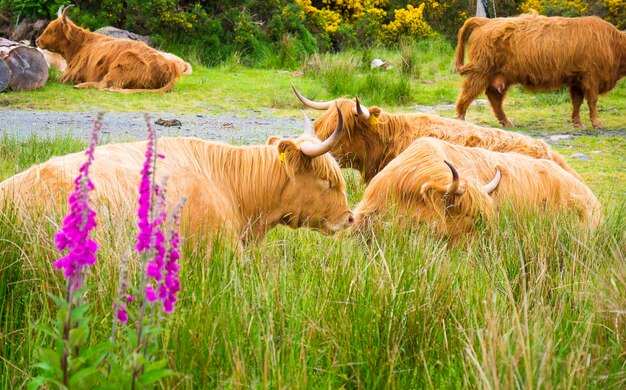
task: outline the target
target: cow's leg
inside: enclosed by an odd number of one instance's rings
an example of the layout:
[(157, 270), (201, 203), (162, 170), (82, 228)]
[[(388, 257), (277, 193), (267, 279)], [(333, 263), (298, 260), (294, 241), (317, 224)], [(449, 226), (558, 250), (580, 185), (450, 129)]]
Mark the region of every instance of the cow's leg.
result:
[(80, 89), (93, 88), (100, 88), (100, 82), (85, 82), (81, 83), (74, 85), (74, 88)]
[(486, 82), (481, 78), (469, 75), (463, 83), (462, 90), (460, 95), (456, 103), (456, 118), (464, 121), (466, 112), (469, 106), (476, 98), (478, 96), (484, 91), (486, 86)]
[(501, 94), (494, 86), (489, 86), (485, 91), (491, 106), (493, 110), (495, 115), (501, 124), (505, 127), (514, 127), (513, 123), (507, 118), (503, 110), (503, 100), (507, 91), (508, 87), (504, 87)]
[(590, 117), (593, 127), (598, 128), (602, 128), (603, 126), (602, 122), (599, 120), (597, 110), (598, 92), (594, 90), (590, 91), (587, 91), (585, 98), (587, 99), (588, 104), (590, 112)]
[(582, 122), (580, 118), (580, 108), (582, 104), (583, 100), (583, 93), (579, 86), (571, 85), (569, 90), (573, 107), (572, 116), (572, 122), (574, 127), (578, 128), (582, 128), (583, 126)]

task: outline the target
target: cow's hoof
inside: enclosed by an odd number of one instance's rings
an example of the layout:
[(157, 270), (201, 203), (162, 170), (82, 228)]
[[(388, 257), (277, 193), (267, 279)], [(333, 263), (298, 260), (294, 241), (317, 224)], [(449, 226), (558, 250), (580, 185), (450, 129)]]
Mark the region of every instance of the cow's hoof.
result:
[(584, 126), (582, 122), (580, 121), (574, 121), (573, 123), (573, 127), (576, 128), (583, 128)]
[(501, 125), (504, 127), (514, 127), (514, 125), (511, 121), (507, 119), (507, 120), (500, 121)]
[(592, 119), (592, 126), (597, 129), (599, 129), (603, 128), (603, 126), (602, 122), (598, 119)]

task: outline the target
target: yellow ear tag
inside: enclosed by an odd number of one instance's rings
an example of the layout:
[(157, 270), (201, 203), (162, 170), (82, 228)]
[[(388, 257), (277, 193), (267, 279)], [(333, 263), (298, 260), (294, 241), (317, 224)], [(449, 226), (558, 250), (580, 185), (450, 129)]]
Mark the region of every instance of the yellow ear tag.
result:
[(373, 114), (370, 118), (370, 122), (372, 125), (376, 125), (380, 122), (378, 122), (378, 118), (375, 116)]
[(285, 153), (283, 152), (279, 154), (279, 158), (280, 162), (284, 164), (285, 162)]

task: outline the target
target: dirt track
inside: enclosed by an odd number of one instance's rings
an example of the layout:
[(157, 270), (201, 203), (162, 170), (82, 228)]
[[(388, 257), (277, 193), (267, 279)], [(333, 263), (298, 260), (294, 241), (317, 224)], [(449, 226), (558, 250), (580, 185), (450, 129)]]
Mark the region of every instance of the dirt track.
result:
[[(181, 122), (180, 126), (165, 126), (155, 125), (159, 137), (168, 136), (191, 136), (211, 140), (240, 144), (246, 144), (264, 142), (270, 135), (291, 136), (299, 134), (304, 128), (303, 119), (299, 117), (285, 118), (274, 118), (261, 117), (263, 112), (249, 111), (247, 117), (228, 115), (198, 115), (150, 114), (153, 121), (175, 119)], [(44, 111), (0, 110), (0, 136), (4, 134), (27, 138), (34, 134), (44, 138), (67, 134), (86, 139), (92, 121), (96, 114), (95, 112), (66, 112)], [(146, 126), (142, 113), (109, 113), (104, 115), (103, 132), (104, 140), (129, 140), (145, 138)]]
[[(159, 137), (168, 136), (191, 136), (209, 140), (226, 142), (236, 144), (246, 144), (263, 143), (269, 136), (276, 135), (287, 137), (299, 135), (304, 129), (303, 119), (299, 116), (285, 118), (281, 117), (267, 117), (268, 112), (248, 110), (241, 112), (218, 115), (200, 114), (189, 114), (183, 115), (150, 113), (153, 122), (160, 119), (167, 120), (175, 119), (181, 122), (181, 126), (167, 126), (155, 125)], [(0, 137), (4, 134), (27, 138), (34, 134), (44, 138), (69, 134), (86, 140), (91, 122), (95, 116), (96, 112), (72, 112), (9, 110), (0, 110)], [(103, 142), (144, 139), (146, 133), (143, 113), (135, 112), (118, 113), (105, 113), (103, 131)], [(582, 130), (566, 132), (562, 134), (544, 133), (537, 131), (527, 131), (526, 134), (543, 139), (550, 143), (557, 143), (561, 140), (582, 135), (611, 136), (626, 137), (626, 130), (597, 130), (590, 128)]]

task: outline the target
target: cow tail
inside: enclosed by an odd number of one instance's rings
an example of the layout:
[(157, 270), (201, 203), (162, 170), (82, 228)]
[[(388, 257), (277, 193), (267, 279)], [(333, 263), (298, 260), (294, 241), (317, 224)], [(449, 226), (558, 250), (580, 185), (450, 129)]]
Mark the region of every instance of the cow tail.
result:
[(462, 69), (464, 65), (465, 47), (466, 40), (468, 39), (470, 31), (479, 26), (485, 23), (489, 19), (477, 17), (472, 17), (467, 19), (464, 24), (459, 31), (457, 39), (458, 39), (455, 56), (455, 68), (458, 73), (462, 73)]

